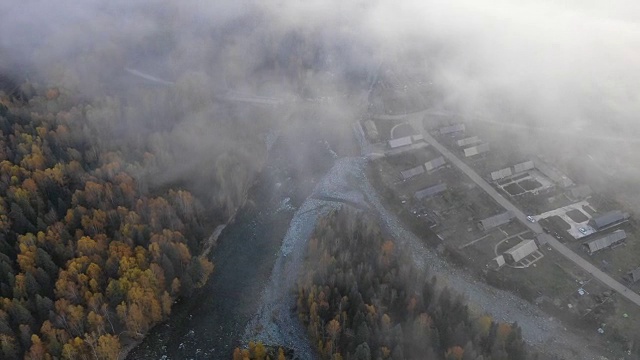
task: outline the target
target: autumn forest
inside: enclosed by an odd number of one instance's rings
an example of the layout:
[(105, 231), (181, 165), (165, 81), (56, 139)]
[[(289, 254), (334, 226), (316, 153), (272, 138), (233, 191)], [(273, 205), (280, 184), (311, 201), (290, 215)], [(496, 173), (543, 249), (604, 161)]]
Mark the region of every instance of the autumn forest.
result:
[[(190, 293), (206, 282), (215, 265), (200, 255), (213, 226), (228, 220), (240, 203), (244, 189), (248, 186), (251, 170), (247, 164), (225, 174), (236, 177), (234, 182), (226, 180), (215, 167), (242, 159), (242, 155), (220, 152), (218, 158), (210, 156), (211, 170), (199, 177), (206, 179), (218, 197), (209, 199), (204, 206), (189, 190), (189, 184), (158, 180), (175, 161), (159, 151), (158, 142), (173, 134), (159, 131), (163, 124), (151, 126), (146, 133), (137, 133), (135, 138), (104, 136), (115, 130), (115, 124), (102, 120), (114, 111), (121, 111), (125, 105), (107, 97), (90, 103), (56, 88), (44, 88), (26, 82), (15, 93), (4, 93), (0, 98), (0, 359), (53, 359), (116, 359), (124, 347), (134, 344), (153, 326), (167, 317), (175, 300)], [(188, 169), (181, 169), (186, 179), (190, 174)]]

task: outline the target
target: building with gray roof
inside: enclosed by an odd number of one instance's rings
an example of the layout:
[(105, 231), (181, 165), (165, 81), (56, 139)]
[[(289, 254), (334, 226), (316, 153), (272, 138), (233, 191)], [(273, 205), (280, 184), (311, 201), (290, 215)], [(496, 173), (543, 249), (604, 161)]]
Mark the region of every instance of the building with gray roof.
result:
[(423, 174), (425, 171), (424, 167), (421, 165), (407, 170), (401, 171), (401, 175), (404, 181), (416, 176)]
[(446, 164), (446, 162), (443, 156), (439, 157), (431, 160), (425, 163), (425, 167), (427, 171), (431, 171), (440, 167)]
[(410, 145), (412, 144), (412, 137), (410, 136), (400, 137), (402, 138), (393, 139), (388, 141), (388, 144), (391, 149), (397, 148)]
[(485, 153), (489, 151), (489, 145), (488, 143), (484, 143), (479, 145), (467, 148), (464, 149), (464, 153), (465, 157), (469, 157), (480, 154)]
[(468, 137), (463, 139), (457, 140), (457, 145), (460, 147), (465, 147), (470, 145), (474, 145), (480, 143), (481, 141), (478, 136), (471, 136), (473, 137)]
[(527, 161), (514, 165), (514, 173), (516, 174), (533, 169), (534, 169), (534, 162), (530, 160), (528, 161)]
[(402, 146), (385, 150), (384, 155), (385, 153), (385, 156), (391, 157), (405, 153), (416, 151), (425, 148), (429, 146), (426, 142), (422, 141), (422, 142), (413, 143), (406, 146)]
[(640, 267), (637, 268), (627, 273), (625, 277), (626, 280), (632, 283), (634, 283), (640, 280)]
[(605, 236), (598, 239), (583, 243), (589, 253), (592, 254), (596, 252), (610, 247), (621, 243), (625, 240), (627, 236), (625, 230), (617, 230)]
[(364, 123), (364, 127), (366, 131), (366, 133), (370, 140), (375, 142), (375, 141), (379, 140), (379, 133), (375, 124), (372, 120), (366, 120)]
[(534, 240), (524, 240), (518, 244), (506, 251), (505, 251), (504, 255), (505, 261), (512, 264), (517, 263), (537, 250), (539, 250)]
[(629, 214), (623, 212), (619, 210), (614, 210), (598, 216), (591, 219), (588, 224), (596, 230), (599, 231), (619, 224), (624, 222), (628, 220)]
[(508, 223), (514, 218), (514, 214), (510, 211), (509, 211), (481, 220), (478, 223), (478, 227), (482, 230), (486, 231), (494, 228)]
[(439, 129), (439, 133), (442, 135), (450, 134), (458, 132), (464, 132), (466, 128), (464, 124), (454, 124), (456, 125), (447, 126)]
[(420, 200), (437, 195), (443, 192), (447, 189), (447, 185), (443, 183), (437, 185), (426, 188), (418, 191), (414, 194), (414, 198), (418, 200)]
[(494, 181), (498, 180), (511, 176), (512, 174), (511, 168), (503, 168), (505, 169), (498, 170), (491, 173), (491, 179)]
[(491, 260), (488, 265), (491, 268), (495, 270), (502, 268), (505, 264), (505, 260), (503, 255), (499, 255)]

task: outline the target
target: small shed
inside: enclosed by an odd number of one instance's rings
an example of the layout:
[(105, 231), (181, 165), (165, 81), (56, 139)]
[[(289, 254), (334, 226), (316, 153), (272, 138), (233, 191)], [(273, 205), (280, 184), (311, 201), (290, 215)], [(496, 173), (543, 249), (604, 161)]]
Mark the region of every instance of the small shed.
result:
[(495, 269), (499, 269), (505, 265), (505, 260), (503, 255), (499, 255), (491, 260), (488, 265), (490, 268)]
[(625, 277), (626, 280), (632, 283), (634, 283), (640, 280), (640, 267), (639, 267), (635, 269), (627, 273), (627, 274)]

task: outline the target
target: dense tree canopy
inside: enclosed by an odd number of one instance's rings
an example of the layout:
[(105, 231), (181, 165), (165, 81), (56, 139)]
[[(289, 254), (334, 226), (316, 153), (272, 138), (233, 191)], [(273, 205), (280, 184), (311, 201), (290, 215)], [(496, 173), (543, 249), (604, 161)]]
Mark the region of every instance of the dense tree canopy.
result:
[(344, 208), (328, 215), (319, 221), (308, 247), (308, 262), (298, 288), (297, 311), (318, 351), (323, 359), (443, 359), (450, 360), (529, 359), (517, 324), (497, 323), (487, 315), (478, 317), (471, 314), (461, 298), (447, 288), (438, 285), (435, 277), (429, 278), (415, 268), (406, 253), (383, 235), (375, 220), (363, 213)]
[(57, 88), (39, 92), (35, 90), (28, 103), (13, 101), (5, 96), (0, 97), (0, 359), (48, 359), (52, 358), (75, 359), (87, 358), (114, 359), (118, 356), (124, 339), (139, 338), (155, 324), (166, 318), (175, 299), (204, 284), (213, 269), (212, 263), (198, 256), (205, 236), (205, 210), (187, 190), (176, 188), (153, 189), (136, 178), (154, 159), (155, 155), (142, 147), (127, 149), (126, 156), (93, 125), (91, 118), (104, 109), (71, 101), (63, 96)]

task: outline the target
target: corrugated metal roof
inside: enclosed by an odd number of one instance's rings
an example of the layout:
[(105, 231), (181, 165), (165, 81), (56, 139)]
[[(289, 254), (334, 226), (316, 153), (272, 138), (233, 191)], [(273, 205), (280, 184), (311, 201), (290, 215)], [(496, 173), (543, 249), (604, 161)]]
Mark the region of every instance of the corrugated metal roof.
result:
[(440, 157), (433, 159), (425, 163), (425, 167), (427, 171), (430, 171), (446, 164), (446, 162), (443, 156), (440, 156)]
[(509, 256), (513, 262), (518, 262), (538, 249), (537, 245), (536, 245), (534, 240), (525, 240), (513, 247), (506, 251), (505, 250), (505, 255)]
[(498, 170), (491, 173), (491, 176), (492, 180), (497, 180), (502, 179), (506, 177), (511, 176), (512, 174), (511, 168), (503, 168), (505, 169)]
[(457, 132), (464, 132), (466, 128), (464, 124), (457, 124), (445, 127), (439, 129), (440, 134), (442, 135), (449, 134)]
[(525, 162), (514, 165), (514, 173), (518, 173), (533, 169), (535, 167), (533, 161), (530, 160)]
[(424, 173), (425, 171), (424, 167), (421, 165), (407, 170), (401, 171), (401, 174), (404, 180), (406, 180), (413, 177)]
[(627, 236), (625, 230), (617, 230), (601, 238), (588, 242), (584, 244), (588, 249), (590, 253), (593, 253), (603, 249), (607, 248), (620, 242), (624, 240)]
[(405, 136), (407, 137), (403, 137), (395, 139), (389, 140), (388, 144), (391, 149), (396, 148), (404, 146), (411, 145), (412, 144), (412, 140), (411, 136)]
[(430, 197), (438, 194), (445, 191), (447, 189), (447, 185), (443, 183), (420, 190), (415, 193), (414, 196), (416, 199), (421, 200), (427, 197)]
[(481, 142), (481, 141), (478, 136), (473, 136), (471, 137), (465, 138), (457, 141), (458, 146), (460, 147), (464, 147), (469, 145), (473, 145)]
[(624, 213), (619, 210), (614, 210), (593, 218), (591, 219), (590, 224), (593, 227), (598, 230), (617, 223), (624, 221), (629, 215)]
[(513, 213), (509, 211), (503, 213), (484, 219), (479, 221), (479, 224), (483, 230), (488, 230), (496, 227), (507, 223), (511, 221), (514, 217)]

